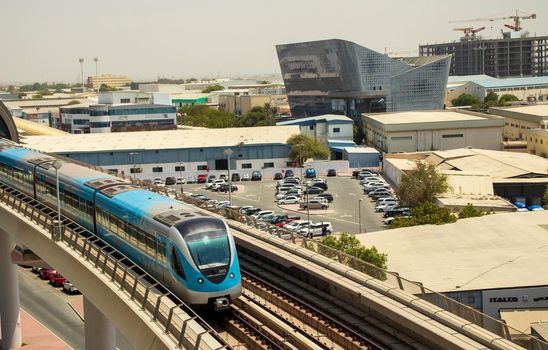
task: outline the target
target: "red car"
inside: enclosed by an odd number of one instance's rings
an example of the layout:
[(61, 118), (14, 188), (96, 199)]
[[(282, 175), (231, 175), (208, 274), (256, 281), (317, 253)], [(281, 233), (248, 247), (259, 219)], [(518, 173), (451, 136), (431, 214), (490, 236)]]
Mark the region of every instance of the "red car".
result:
[(278, 227), (282, 227), (289, 223), (290, 222), (297, 220), (300, 220), (300, 217), (290, 217), (285, 220), (277, 223), (275, 225)]
[(49, 278), (49, 282), (52, 286), (57, 287), (62, 287), (65, 282), (68, 280), (59, 273), (56, 273)]
[(197, 183), (205, 183), (207, 180), (207, 174), (199, 174), (197, 177)]
[(57, 271), (51, 268), (44, 268), (40, 270), (39, 275), (41, 279), (45, 280), (49, 280), (53, 275), (57, 274)]

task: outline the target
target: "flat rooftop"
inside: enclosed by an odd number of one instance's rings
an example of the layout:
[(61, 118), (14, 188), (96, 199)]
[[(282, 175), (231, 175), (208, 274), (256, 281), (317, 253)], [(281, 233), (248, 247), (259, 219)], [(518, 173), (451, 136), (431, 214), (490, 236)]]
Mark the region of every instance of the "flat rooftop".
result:
[(402, 124), (432, 122), (462, 121), (467, 121), (484, 120), (484, 117), (477, 116), (451, 111), (413, 111), (411, 112), (383, 113), (379, 114), (368, 114), (364, 116), (366, 117), (384, 124)]
[(489, 109), (490, 112), (495, 114), (499, 111), (503, 111), (529, 115), (533, 116), (544, 117), (548, 118), (548, 104), (539, 104), (535, 105), (511, 107), (498, 108), (494, 107)]
[(388, 269), (399, 273), (404, 278), (421, 282), (427, 287), (439, 292), (476, 290), (547, 285), (546, 270), (548, 263), (548, 211), (530, 212), (500, 213), (477, 218), (462, 219), (453, 224), (420, 226), (367, 233), (355, 236), (366, 246), (375, 246), (382, 252), (388, 254)]
[(266, 126), (264, 127), (236, 128), (218, 129), (183, 129), (163, 131), (122, 132), (108, 133), (79, 134), (79, 135), (68, 134), (64, 136), (30, 136), (25, 139), (25, 143), (32, 148), (51, 153), (72, 153), (77, 152), (81, 153), (103, 151), (150, 150), (191, 148), (234, 147), (243, 141), (244, 146), (256, 145), (285, 144), (290, 135), (299, 134), (299, 126)]

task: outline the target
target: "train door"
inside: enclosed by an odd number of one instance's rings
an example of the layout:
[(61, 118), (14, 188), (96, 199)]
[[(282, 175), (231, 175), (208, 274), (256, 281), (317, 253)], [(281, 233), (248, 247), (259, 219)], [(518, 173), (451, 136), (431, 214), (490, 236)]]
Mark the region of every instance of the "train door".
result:
[(171, 259), (170, 252), (170, 245), (169, 241), (166, 236), (156, 232), (156, 261), (158, 265), (158, 269), (161, 277), (162, 282), (170, 285), (171, 278), (170, 277), (170, 263)]

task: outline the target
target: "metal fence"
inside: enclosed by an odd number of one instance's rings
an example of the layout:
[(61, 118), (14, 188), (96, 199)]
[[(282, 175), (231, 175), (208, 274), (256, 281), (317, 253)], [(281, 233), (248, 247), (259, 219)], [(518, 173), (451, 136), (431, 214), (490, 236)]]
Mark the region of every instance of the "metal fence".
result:
[(176, 198), (185, 202), (224, 216), (229, 219), (243, 223), (249, 226), (269, 233), (323, 255), (349, 267), (373, 277), (392, 287), (394, 287), (416, 296), (472, 323), (528, 349), (548, 350), (548, 343), (533, 336), (511, 327), (502, 321), (493, 318), (475, 309), (427, 288), (420, 283), (403, 278), (398, 273), (382, 269), (372, 264), (325, 245), (316, 240), (307, 238), (286, 229), (265, 222), (259, 221), (254, 218), (243, 214), (234, 208), (216, 209), (214, 205), (189, 196), (176, 193)]
[(51, 239), (76, 252), (112, 283), (116, 285), (129, 299), (133, 303), (148, 314), (152, 322), (157, 323), (178, 347), (193, 349), (230, 349), (214, 330), (188, 306), (164, 288), (154, 278), (147, 274), (134, 263), (105, 242), (74, 222), (64, 218), (61, 225), (57, 225), (57, 212), (29, 197), (12, 189), (4, 184), (0, 184), (0, 202), (26, 217), (43, 229), (51, 234)]

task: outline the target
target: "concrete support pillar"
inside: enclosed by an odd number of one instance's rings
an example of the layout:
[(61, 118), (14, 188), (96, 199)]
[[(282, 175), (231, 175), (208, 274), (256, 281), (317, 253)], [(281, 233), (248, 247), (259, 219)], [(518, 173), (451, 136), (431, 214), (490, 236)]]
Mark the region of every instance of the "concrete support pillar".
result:
[(110, 320), (84, 296), (84, 308), (85, 330), (85, 340), (86, 350), (106, 349), (115, 349), (116, 342), (115, 331), (115, 327), (112, 321)]
[(1, 349), (13, 349), (21, 347), (22, 340), (20, 314), (19, 291), (18, 278), (16, 265), (11, 262), (11, 253), (16, 245), (7, 233), (0, 231), (0, 306), (1, 328), (1, 335), (2, 341), (0, 345)]

